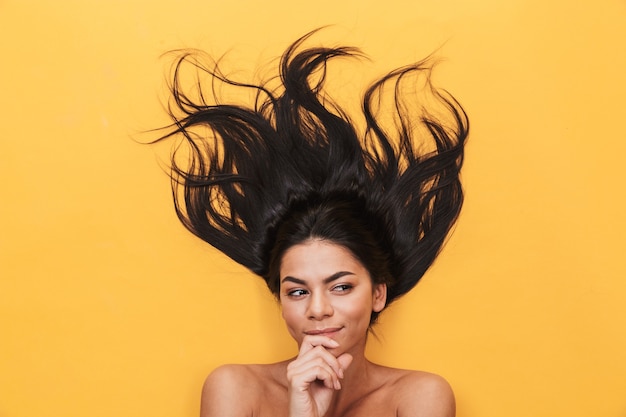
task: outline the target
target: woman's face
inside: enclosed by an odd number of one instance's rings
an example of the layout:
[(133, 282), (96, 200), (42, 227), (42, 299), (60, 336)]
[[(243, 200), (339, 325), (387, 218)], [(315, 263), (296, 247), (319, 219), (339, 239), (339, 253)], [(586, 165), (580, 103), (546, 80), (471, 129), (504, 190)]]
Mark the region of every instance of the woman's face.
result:
[(332, 338), (339, 343), (336, 355), (358, 348), (363, 349), (372, 311), (380, 312), (384, 308), (386, 299), (386, 284), (378, 284), (374, 286), (367, 270), (345, 247), (321, 240), (310, 240), (289, 248), (283, 256), (280, 269), (280, 297), (283, 318), (292, 337), (300, 344), (306, 335), (321, 334)]

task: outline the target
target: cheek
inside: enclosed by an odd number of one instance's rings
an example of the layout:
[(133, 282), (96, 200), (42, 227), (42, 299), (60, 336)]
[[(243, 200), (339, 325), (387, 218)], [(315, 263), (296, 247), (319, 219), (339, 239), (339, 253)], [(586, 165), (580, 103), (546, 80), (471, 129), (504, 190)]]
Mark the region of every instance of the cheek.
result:
[(369, 318), (371, 311), (371, 300), (366, 297), (361, 297), (358, 299), (353, 299), (348, 302), (338, 304), (335, 308), (335, 314), (339, 315), (352, 322), (356, 323), (361, 321), (365, 317)]
[(290, 334), (293, 338), (297, 340), (297, 336), (301, 333), (298, 330), (299, 320), (299, 316), (297, 312), (293, 307), (287, 307), (281, 306), (281, 314), (285, 323), (287, 329)]
[(288, 327), (295, 326), (293, 325), (297, 324), (299, 315), (297, 309), (293, 307), (295, 306), (289, 305), (285, 306), (285, 304), (281, 305), (281, 314), (284, 320)]
[(289, 314), (289, 307), (285, 308), (285, 301), (281, 293), (278, 297), (279, 307), (281, 311), (281, 314), (284, 320), (286, 321)]

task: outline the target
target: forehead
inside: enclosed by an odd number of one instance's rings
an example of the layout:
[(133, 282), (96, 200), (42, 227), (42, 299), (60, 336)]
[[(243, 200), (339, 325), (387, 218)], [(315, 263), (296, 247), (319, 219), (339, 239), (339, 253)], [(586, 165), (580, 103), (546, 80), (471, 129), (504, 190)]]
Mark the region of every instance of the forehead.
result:
[(303, 279), (308, 279), (325, 278), (339, 271), (345, 271), (350, 272), (356, 275), (364, 275), (370, 277), (365, 268), (348, 249), (343, 246), (335, 244), (331, 242), (320, 240), (310, 240), (292, 247), (287, 250), (283, 256), (280, 268), (280, 277), (291, 276)]

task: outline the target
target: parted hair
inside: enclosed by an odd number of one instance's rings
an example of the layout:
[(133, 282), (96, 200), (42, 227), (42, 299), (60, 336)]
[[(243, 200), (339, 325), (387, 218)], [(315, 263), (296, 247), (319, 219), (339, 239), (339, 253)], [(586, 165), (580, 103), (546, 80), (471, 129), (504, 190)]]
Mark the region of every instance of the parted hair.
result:
[[(456, 99), (445, 90), (435, 88), (431, 82), (432, 62), (428, 59), (392, 71), (372, 83), (365, 91), (361, 101), (361, 124), (355, 123), (342, 108), (331, 99), (325, 88), (328, 64), (340, 57), (363, 57), (358, 49), (350, 47), (304, 47), (313, 31), (290, 45), (281, 57), (278, 73), (279, 87), (269, 88), (267, 83), (242, 83), (224, 75), (216, 63), (207, 65), (195, 51), (181, 51), (175, 62), (170, 83), (171, 98), (168, 109), (174, 122), (157, 141), (177, 136), (181, 138), (173, 148), (171, 167), (172, 188), (176, 212), (184, 226), (197, 236), (264, 279), (271, 291), (278, 296), (280, 263), (284, 252), (294, 245), (314, 238), (345, 246), (367, 269), (374, 283), (386, 283), (388, 288), (387, 305), (413, 288), (436, 258), (460, 212), (463, 199), (460, 172), (469, 125), (466, 113)], [(222, 103), (216, 93), (205, 95), (200, 80), (186, 87), (181, 71), (189, 65), (208, 75), (212, 84), (221, 83), (254, 92), (251, 105)]]

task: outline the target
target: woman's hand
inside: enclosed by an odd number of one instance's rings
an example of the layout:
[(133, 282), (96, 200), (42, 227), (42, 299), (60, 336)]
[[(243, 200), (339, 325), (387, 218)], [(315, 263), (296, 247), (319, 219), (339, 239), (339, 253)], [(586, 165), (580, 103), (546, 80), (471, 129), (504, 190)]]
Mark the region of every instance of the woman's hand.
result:
[(308, 335), (303, 338), (298, 357), (288, 365), (287, 374), (289, 385), (289, 397), (290, 417), (323, 417), (328, 410), (335, 391), (340, 390), (344, 371), (352, 361), (352, 355), (345, 353), (337, 357), (327, 350), (339, 347), (339, 343), (329, 337), (318, 335)]

